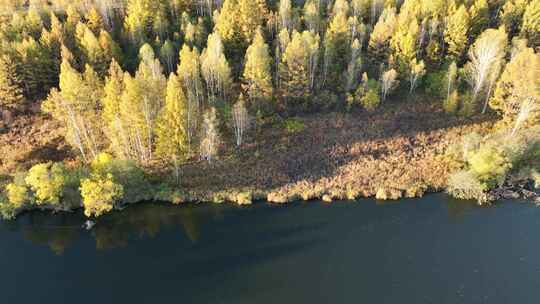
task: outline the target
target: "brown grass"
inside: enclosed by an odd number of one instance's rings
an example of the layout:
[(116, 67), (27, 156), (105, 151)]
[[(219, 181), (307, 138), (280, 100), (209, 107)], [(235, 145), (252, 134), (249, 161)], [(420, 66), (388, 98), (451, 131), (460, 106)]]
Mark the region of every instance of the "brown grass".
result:
[[(221, 157), (212, 163), (194, 162), (181, 166), (181, 195), (170, 199), (176, 203), (184, 201), (230, 201), (248, 203), (253, 199), (265, 199), (276, 202), (286, 202), (299, 199), (323, 199), (327, 201), (335, 199), (352, 199), (363, 196), (376, 196), (382, 198), (414, 197), (423, 195), (424, 191), (438, 191), (445, 187), (448, 173), (453, 170), (453, 165), (441, 157), (446, 148), (465, 134), (474, 130), (480, 133), (487, 133), (495, 123), (493, 117), (485, 116), (467, 119), (450, 116), (442, 112), (440, 105), (407, 102), (392, 104), (374, 113), (332, 113), (313, 115), (298, 118), (305, 124), (305, 129), (299, 133), (289, 134), (278, 124), (261, 127), (256, 135), (252, 133), (245, 146), (235, 150), (232, 139), (223, 145)], [(74, 154), (61, 137), (63, 132), (58, 123), (43, 115), (24, 115), (17, 118), (7, 132), (0, 134), (0, 175), (12, 173), (18, 168), (27, 169), (34, 164), (47, 161), (74, 160)], [(157, 168), (152, 168), (151, 172), (162, 171)]]
[(229, 149), (221, 159), (211, 164), (203, 162), (185, 165), (182, 171), (182, 188), (190, 191), (193, 200), (210, 200), (218, 193), (236, 193), (240, 191), (257, 191), (268, 195), (268, 201), (285, 202), (298, 199), (351, 199), (361, 196), (373, 196), (379, 191), (381, 197), (421, 196), (426, 191), (439, 191), (445, 186), (448, 174), (452, 169), (452, 165), (441, 157), (445, 149), (462, 135), (474, 130), (481, 133), (489, 132), (494, 122), (493, 117), (486, 116), (467, 119), (452, 117), (442, 112), (439, 105), (404, 103), (394, 105), (389, 109), (372, 114), (366, 113), (331, 113), (300, 118), (307, 127), (300, 133), (291, 135), (279, 128), (263, 128), (262, 133), (257, 135), (257, 140), (237, 151)]

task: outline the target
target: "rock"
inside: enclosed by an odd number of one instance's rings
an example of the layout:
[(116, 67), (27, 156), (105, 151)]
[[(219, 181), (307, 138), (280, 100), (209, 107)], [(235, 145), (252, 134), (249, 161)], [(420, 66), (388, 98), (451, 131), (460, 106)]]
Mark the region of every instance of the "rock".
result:
[(524, 190), (521, 190), (523, 197), (527, 199), (532, 199), (538, 197), (538, 196), (535, 192), (523, 189)]
[(518, 194), (517, 192), (510, 190), (504, 190), (502, 193), (502, 197), (505, 199), (516, 199), (520, 198), (519, 192)]
[(322, 201), (329, 203), (333, 201), (331, 196), (327, 194), (326, 194), (322, 196)]
[(88, 220), (83, 224), (83, 228), (87, 230), (91, 230), (95, 225), (95, 222), (91, 221), (92, 220)]

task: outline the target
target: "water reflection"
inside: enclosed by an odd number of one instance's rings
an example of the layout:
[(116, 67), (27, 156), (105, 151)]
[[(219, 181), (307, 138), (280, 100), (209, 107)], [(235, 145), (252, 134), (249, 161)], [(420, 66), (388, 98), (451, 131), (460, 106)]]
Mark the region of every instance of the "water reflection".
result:
[(443, 196), (444, 200), (446, 201), (448, 216), (451, 220), (457, 221), (463, 218), (468, 214), (474, 210), (482, 207), (478, 205), (475, 200), (460, 200), (453, 198), (449, 196)]
[[(96, 249), (101, 250), (124, 247), (132, 240), (154, 238), (162, 231), (172, 229), (179, 229), (193, 243), (199, 239), (200, 235), (199, 226), (203, 217), (210, 219), (222, 217), (219, 208), (207, 208), (213, 212), (209, 214), (194, 211), (198, 206), (189, 205), (183, 206), (174, 206), (163, 204), (144, 203), (126, 209), (121, 212), (115, 212), (97, 219), (97, 224), (89, 234), (95, 239)], [(46, 212), (33, 212), (20, 216), (17, 220), (3, 222), (2, 226), (7, 230), (20, 232), (25, 239), (33, 243), (48, 246), (56, 255), (61, 255), (77, 240), (87, 231), (82, 229), (82, 223), (86, 220), (80, 211), (73, 213), (62, 213), (52, 215)]]
[(130, 240), (138, 239), (153, 238), (157, 236), (161, 231), (172, 229), (181, 228), (187, 238), (193, 242), (197, 241), (199, 237), (199, 226), (201, 219), (196, 216), (199, 214), (193, 211), (197, 206), (190, 205), (182, 206), (175, 206), (160, 204), (152, 204), (148, 203), (132, 207), (120, 212), (113, 213), (100, 218), (92, 233), (96, 241), (96, 248), (99, 250), (116, 248), (126, 246)]
[[(54, 214), (43, 212), (34, 212), (24, 215), (13, 221), (4, 222), (0, 224), (4, 229), (20, 232), (25, 239), (33, 243), (48, 246), (56, 255), (61, 255), (81, 237), (90, 235), (95, 241), (96, 250), (106, 250), (115, 248), (126, 247), (131, 241), (143, 239), (150, 239), (165, 231), (177, 231), (192, 243), (196, 243), (201, 238), (201, 227), (205, 224), (212, 225), (212, 222), (222, 222), (227, 214), (239, 207), (228, 205), (217, 206), (210, 204), (177, 206), (166, 204), (145, 203), (129, 207), (121, 212), (114, 212), (99, 218), (95, 227), (89, 233), (80, 227), (85, 220), (82, 212)], [(453, 221), (458, 221), (478, 207), (473, 201), (456, 200), (444, 195), (435, 195), (433, 200), (425, 201), (426, 204), (437, 204), (439, 200), (444, 201), (448, 218)], [(379, 208), (413, 203), (418, 200), (381, 201), (373, 200), (363, 200), (356, 205), (374, 204)], [(270, 221), (267, 225), (263, 226), (258, 222), (259, 229), (272, 232), (274, 223)], [(406, 213), (399, 212), (393, 216), (401, 220), (406, 217)], [(386, 215), (383, 220), (391, 221), (392, 217)], [(347, 202), (353, 209), (356, 202)], [(369, 225), (381, 224), (380, 220)], [(310, 202), (306, 204), (318, 204), (315, 202)]]

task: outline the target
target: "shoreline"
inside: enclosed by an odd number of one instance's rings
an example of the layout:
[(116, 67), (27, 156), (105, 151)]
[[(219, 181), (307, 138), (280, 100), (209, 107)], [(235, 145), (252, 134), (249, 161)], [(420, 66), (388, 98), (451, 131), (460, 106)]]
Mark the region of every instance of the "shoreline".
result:
[[(433, 193), (445, 190), (448, 174), (458, 166), (444, 156), (447, 149), (464, 135), (473, 131), (482, 134), (488, 134), (496, 122), (488, 116), (480, 116), (469, 119), (449, 116), (441, 110), (439, 105), (433, 103), (408, 101), (389, 105), (374, 113), (344, 113), (336, 112), (298, 117), (303, 126), (302, 130), (291, 133), (275, 124), (261, 127), (257, 132), (252, 132), (246, 145), (237, 150), (232, 142), (223, 144), (220, 158), (211, 163), (203, 161), (185, 164), (180, 167), (180, 184), (162, 191), (161, 182), (168, 173), (164, 167), (151, 167), (154, 182), (148, 182), (149, 189), (132, 201), (167, 201), (177, 205), (186, 202), (206, 202), (217, 203), (228, 202), (244, 205), (260, 199), (279, 204), (300, 200), (305, 201), (319, 199), (326, 202), (337, 200), (351, 200), (360, 198), (393, 199), (421, 197), (425, 193)], [(81, 207), (59, 204), (62, 206), (32, 206), (60, 211)], [(131, 203), (114, 203), (114, 209)], [(22, 159), (27, 163), (33, 163), (33, 159)]]
[[(275, 125), (263, 127), (252, 133), (247, 144), (237, 150), (232, 142), (222, 145), (221, 157), (213, 162), (200, 161), (183, 164), (180, 168), (180, 184), (164, 183), (170, 173), (166, 167), (158, 164), (146, 169), (148, 180), (142, 189), (133, 189), (136, 193), (127, 192), (131, 198), (129, 202), (123, 201), (113, 203), (113, 210), (118, 210), (135, 203), (145, 201), (168, 202), (172, 204), (193, 203), (232, 203), (240, 205), (249, 205), (254, 201), (265, 200), (270, 203), (285, 204), (295, 201), (321, 200), (328, 203), (338, 200), (352, 200), (362, 198), (372, 198), (380, 200), (392, 200), (421, 197), (426, 193), (437, 193), (445, 190), (449, 174), (460, 166), (444, 155), (450, 147), (458, 142), (463, 135), (472, 132), (489, 135), (496, 122), (488, 116), (479, 116), (469, 119), (448, 116), (435, 104), (424, 102), (407, 102), (389, 105), (388, 109), (375, 113), (343, 113), (337, 112), (304, 116), (297, 118), (304, 127), (298, 132), (290, 133)], [(39, 206), (26, 204), (18, 210), (12, 210), (14, 216), (29, 209), (42, 209), (57, 212), (68, 211), (82, 207), (82, 202), (72, 201), (54, 205), (46, 204)], [(496, 189), (486, 194), (486, 203), (501, 198), (522, 196), (520, 191), (498, 193)], [(22, 157), (24, 165), (34, 163), (34, 159)], [(60, 141), (57, 146), (64, 147), (64, 143)], [(68, 153), (65, 162), (71, 159)], [(45, 146), (52, 146), (46, 142)]]

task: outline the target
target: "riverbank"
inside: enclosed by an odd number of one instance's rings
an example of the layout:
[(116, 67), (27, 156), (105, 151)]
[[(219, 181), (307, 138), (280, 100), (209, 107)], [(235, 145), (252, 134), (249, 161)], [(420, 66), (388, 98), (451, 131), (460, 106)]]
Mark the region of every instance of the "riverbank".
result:
[[(275, 203), (286, 203), (291, 201), (320, 199), (327, 202), (335, 200), (375, 197), (379, 199), (398, 199), (404, 197), (420, 197), (426, 192), (440, 191), (445, 188), (448, 176), (458, 165), (444, 155), (445, 151), (465, 134), (473, 132), (488, 134), (497, 120), (487, 115), (470, 118), (450, 116), (442, 111), (440, 105), (420, 102), (402, 102), (383, 107), (375, 113), (360, 112), (354, 113), (343, 113), (339, 112), (299, 117), (295, 119), (298, 127), (293, 130), (283, 127), (284, 121), (275, 121), (270, 124), (261, 126), (250, 133), (245, 145), (237, 149), (232, 142), (224, 142), (218, 159), (211, 162), (201, 161), (190, 162), (181, 166), (179, 184), (163, 191), (157, 188), (163, 185), (160, 181), (169, 174), (162, 165), (156, 164), (146, 170), (150, 177), (152, 188), (141, 199), (148, 200), (170, 201), (175, 204), (187, 202), (230, 202), (249, 205), (253, 200), (265, 200)], [(65, 143), (57, 135), (58, 129), (48, 132), (55, 125), (44, 116), (38, 116), (1, 137), (5, 154), (19, 156), (2, 162), (3, 173), (14, 168), (26, 169), (33, 164), (50, 160), (73, 162), (73, 153), (66, 149)], [(24, 154), (16, 151), (22, 147), (10, 139), (17, 136), (17, 130), (21, 130), (27, 143)], [(76, 205), (64, 206), (61, 210), (79, 207)], [(124, 208), (122, 204), (115, 204), (115, 209)], [(46, 204), (39, 208), (48, 208)], [(47, 159), (48, 155), (56, 158)]]
[(229, 201), (248, 204), (252, 199), (264, 199), (276, 203), (284, 203), (297, 200), (321, 199), (325, 201), (375, 196), (379, 199), (397, 199), (403, 197), (420, 197), (427, 191), (432, 192), (443, 190), (449, 173), (455, 169), (456, 164), (443, 156), (446, 149), (460, 139), (462, 135), (474, 132), (488, 134), (496, 121), (487, 116), (468, 119), (452, 117), (442, 112), (439, 105), (412, 102), (393, 105), (375, 113), (333, 113), (299, 118), (304, 127), (300, 132), (289, 133), (282, 128), (266, 128), (239, 151), (233, 150), (226, 151), (223, 158), (213, 163), (200, 162), (186, 165), (181, 168), (181, 189), (188, 189), (184, 196), (175, 197), (174, 202), (193, 201)]

